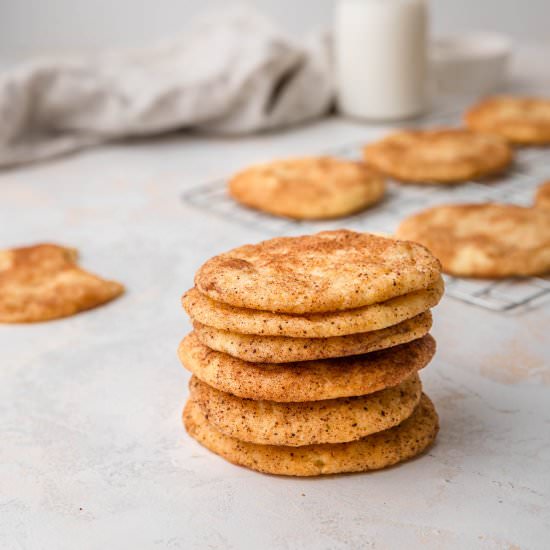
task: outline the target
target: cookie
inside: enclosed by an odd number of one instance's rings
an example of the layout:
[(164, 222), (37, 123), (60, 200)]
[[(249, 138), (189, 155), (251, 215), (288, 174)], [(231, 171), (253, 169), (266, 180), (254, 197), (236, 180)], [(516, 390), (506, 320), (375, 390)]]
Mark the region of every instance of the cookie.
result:
[(411, 342), (380, 351), (352, 357), (281, 364), (251, 363), (211, 349), (200, 342), (194, 333), (190, 333), (181, 342), (178, 352), (182, 364), (199, 379), (216, 389), (244, 398), (283, 402), (297, 402), (323, 400), (364, 395), (398, 385), (427, 365), (435, 354), (435, 341), (429, 334)]
[(550, 180), (538, 186), (535, 201), (535, 207), (545, 209), (550, 209)]
[(229, 182), (229, 193), (237, 201), (249, 207), (280, 216), (296, 219), (322, 219), (342, 217), (360, 211), (377, 202), (383, 197), (385, 190), (385, 182), (383, 177), (361, 163), (327, 157), (312, 157), (276, 161), (266, 164), (251, 167), (235, 175)]
[(394, 133), (379, 141), (366, 146), (364, 150), (364, 158), (366, 162), (385, 174), (403, 182), (426, 183), (453, 183), (495, 175), (508, 167), (514, 158), (511, 148), (503, 138), (489, 134), (480, 134), (463, 129), (447, 128), (449, 129), (407, 130)]
[(465, 115), (465, 121), (468, 127), (474, 130), (486, 132), (501, 136), (511, 143), (529, 145), (539, 145), (550, 144), (550, 99), (519, 97), (507, 97), (494, 97), (483, 100), (471, 108)]
[(366, 233), (338, 230), (299, 237), (281, 237), (237, 248), (208, 260), (198, 271), (195, 278), (195, 285), (200, 292), (214, 300), (237, 307), (293, 314), (332, 312), (366, 306), (429, 287), (440, 279), (440, 264), (423, 246)]
[(346, 443), (312, 445), (297, 447), (270, 445), (262, 445), (246, 442), (224, 435), (209, 424), (197, 404), (189, 400), (184, 410), (183, 419), (187, 432), (202, 445), (232, 463), (265, 473), (292, 476), (309, 476), (374, 470), (388, 467), (412, 458), (424, 452), (435, 440), (439, 428), (437, 412), (429, 398), (423, 393), (420, 403), (411, 416), (398, 426), (366, 437), (362, 439)]
[(550, 272), (550, 217), (544, 209), (528, 208), (508, 204), (486, 203), (441, 206), (430, 208), (408, 218), (402, 222), (397, 231), (399, 237), (416, 241), (425, 245), (439, 258), (445, 272), (456, 276), (494, 278), (514, 276), (530, 276)]
[(375, 331), (327, 338), (294, 338), (278, 336), (260, 336), (239, 334), (220, 330), (198, 323), (194, 323), (195, 333), (198, 339), (205, 345), (216, 351), (223, 352), (246, 361), (270, 363), (280, 363), (306, 361), (363, 354), (391, 347), (411, 341), (421, 337), (428, 333), (433, 320), (429, 311), (395, 325)]
[(236, 307), (217, 302), (204, 295), (194, 288), (186, 292), (182, 299), (183, 306), (193, 321), (226, 331), (259, 335), (319, 338), (345, 335), (382, 329), (413, 317), (437, 305), (444, 293), (444, 284), (441, 277), (435, 284), (425, 289), (406, 294), (380, 303), (344, 311), (297, 315), (277, 313)]
[(25, 323), (45, 321), (65, 317), (96, 307), (113, 299), (123, 293), (125, 287), (114, 281), (109, 281), (88, 273), (77, 266), (76, 261), (77, 254), (76, 250), (52, 244), (37, 245), (0, 251), (0, 323)]
[(356, 440), (398, 425), (411, 415), (420, 400), (422, 387), (417, 374), (397, 386), (364, 396), (318, 401), (283, 403), (245, 399), (214, 389), (193, 376), (189, 385), (191, 398), (197, 404), (208, 421), (216, 430), (242, 441), (247, 441), (260, 444), (298, 446), (326, 443), (341, 443)]

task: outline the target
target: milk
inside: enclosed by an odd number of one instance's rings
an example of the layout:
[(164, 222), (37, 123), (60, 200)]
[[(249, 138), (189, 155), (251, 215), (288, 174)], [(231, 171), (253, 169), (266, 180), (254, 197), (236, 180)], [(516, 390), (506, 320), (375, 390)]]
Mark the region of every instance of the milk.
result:
[(426, 108), (427, 92), (427, 42), (428, 18), (426, 0), (339, 0), (336, 7), (335, 22), (335, 55), (338, 104), (341, 113), (353, 117), (372, 120), (386, 120), (407, 118), (419, 114)]

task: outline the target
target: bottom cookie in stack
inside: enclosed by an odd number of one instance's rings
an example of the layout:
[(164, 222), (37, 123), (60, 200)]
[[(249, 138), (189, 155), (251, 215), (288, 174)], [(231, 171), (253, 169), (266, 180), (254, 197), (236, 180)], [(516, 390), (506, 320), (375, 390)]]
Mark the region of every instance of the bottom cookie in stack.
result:
[(330, 444), (317, 444), (295, 447), (290, 446), (258, 444), (244, 441), (226, 435), (214, 428), (195, 401), (189, 399), (184, 410), (184, 423), (188, 433), (204, 446), (231, 462), (265, 473), (294, 476), (314, 476), (324, 474), (359, 472), (385, 468), (415, 457), (427, 449), (435, 439), (438, 431), (438, 418), (432, 401), (423, 393), (420, 402), (410, 417), (396, 427), (350, 442)]
[(411, 458), (423, 452), (434, 440), (438, 430), (437, 415), (428, 397), (423, 394), (417, 372), (429, 363), (435, 351), (435, 341), (428, 335), (409, 343), (361, 356), (282, 364), (252, 363), (209, 349), (192, 332), (181, 343), (178, 353), (182, 362), (193, 374), (190, 384), (191, 396), (184, 410), (184, 423), (189, 434), (206, 447), (233, 463), (266, 473), (299, 476), (365, 471), (383, 468)]

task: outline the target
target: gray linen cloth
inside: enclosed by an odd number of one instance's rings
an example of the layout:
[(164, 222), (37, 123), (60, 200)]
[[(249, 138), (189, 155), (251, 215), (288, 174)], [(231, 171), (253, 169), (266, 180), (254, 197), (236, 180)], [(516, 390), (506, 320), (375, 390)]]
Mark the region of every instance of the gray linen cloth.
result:
[(184, 35), (171, 41), (143, 50), (100, 54), (92, 58), (38, 60), (26, 63), (0, 74), (0, 167), (45, 159), (106, 141), (131, 136), (153, 135), (182, 128), (195, 128), (214, 133), (235, 135), (282, 127), (318, 117), (329, 109), (334, 95), (329, 38), (328, 34), (317, 33), (298, 45), (251, 8), (240, 6), (202, 16), (194, 21)]

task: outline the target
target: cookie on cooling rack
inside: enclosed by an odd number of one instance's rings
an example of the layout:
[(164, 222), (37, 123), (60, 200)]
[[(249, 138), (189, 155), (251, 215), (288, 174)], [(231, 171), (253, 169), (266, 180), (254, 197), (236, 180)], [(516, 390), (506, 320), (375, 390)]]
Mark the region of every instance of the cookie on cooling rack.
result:
[(495, 278), (515, 276), (533, 276), (550, 272), (550, 217), (546, 210), (535, 208), (527, 208), (509, 204), (486, 203), (476, 204), (443, 205), (427, 209), (404, 220), (397, 230), (397, 237), (424, 244), (440, 261), (444, 272), (458, 276), (486, 278)]
[(310, 157), (275, 161), (265, 164), (250, 167), (235, 175), (229, 182), (229, 193), (237, 201), (249, 207), (276, 215), (296, 219), (323, 219), (343, 217), (364, 209), (380, 200), (385, 193), (385, 181), (381, 175), (360, 163), (327, 157)]
[(476, 133), (465, 129), (451, 128), (440, 128), (425, 130), (405, 130), (394, 133), (377, 142), (367, 145), (364, 149), (364, 158), (367, 163), (383, 173), (403, 182), (445, 184), (492, 176), (506, 169), (513, 161), (513, 152), (504, 139), (494, 135)]
[(465, 116), (465, 122), (471, 130), (487, 132), (501, 136), (511, 143), (529, 145), (537, 145), (550, 144), (550, 99), (518, 97), (494, 97), (483, 100), (468, 110)]

